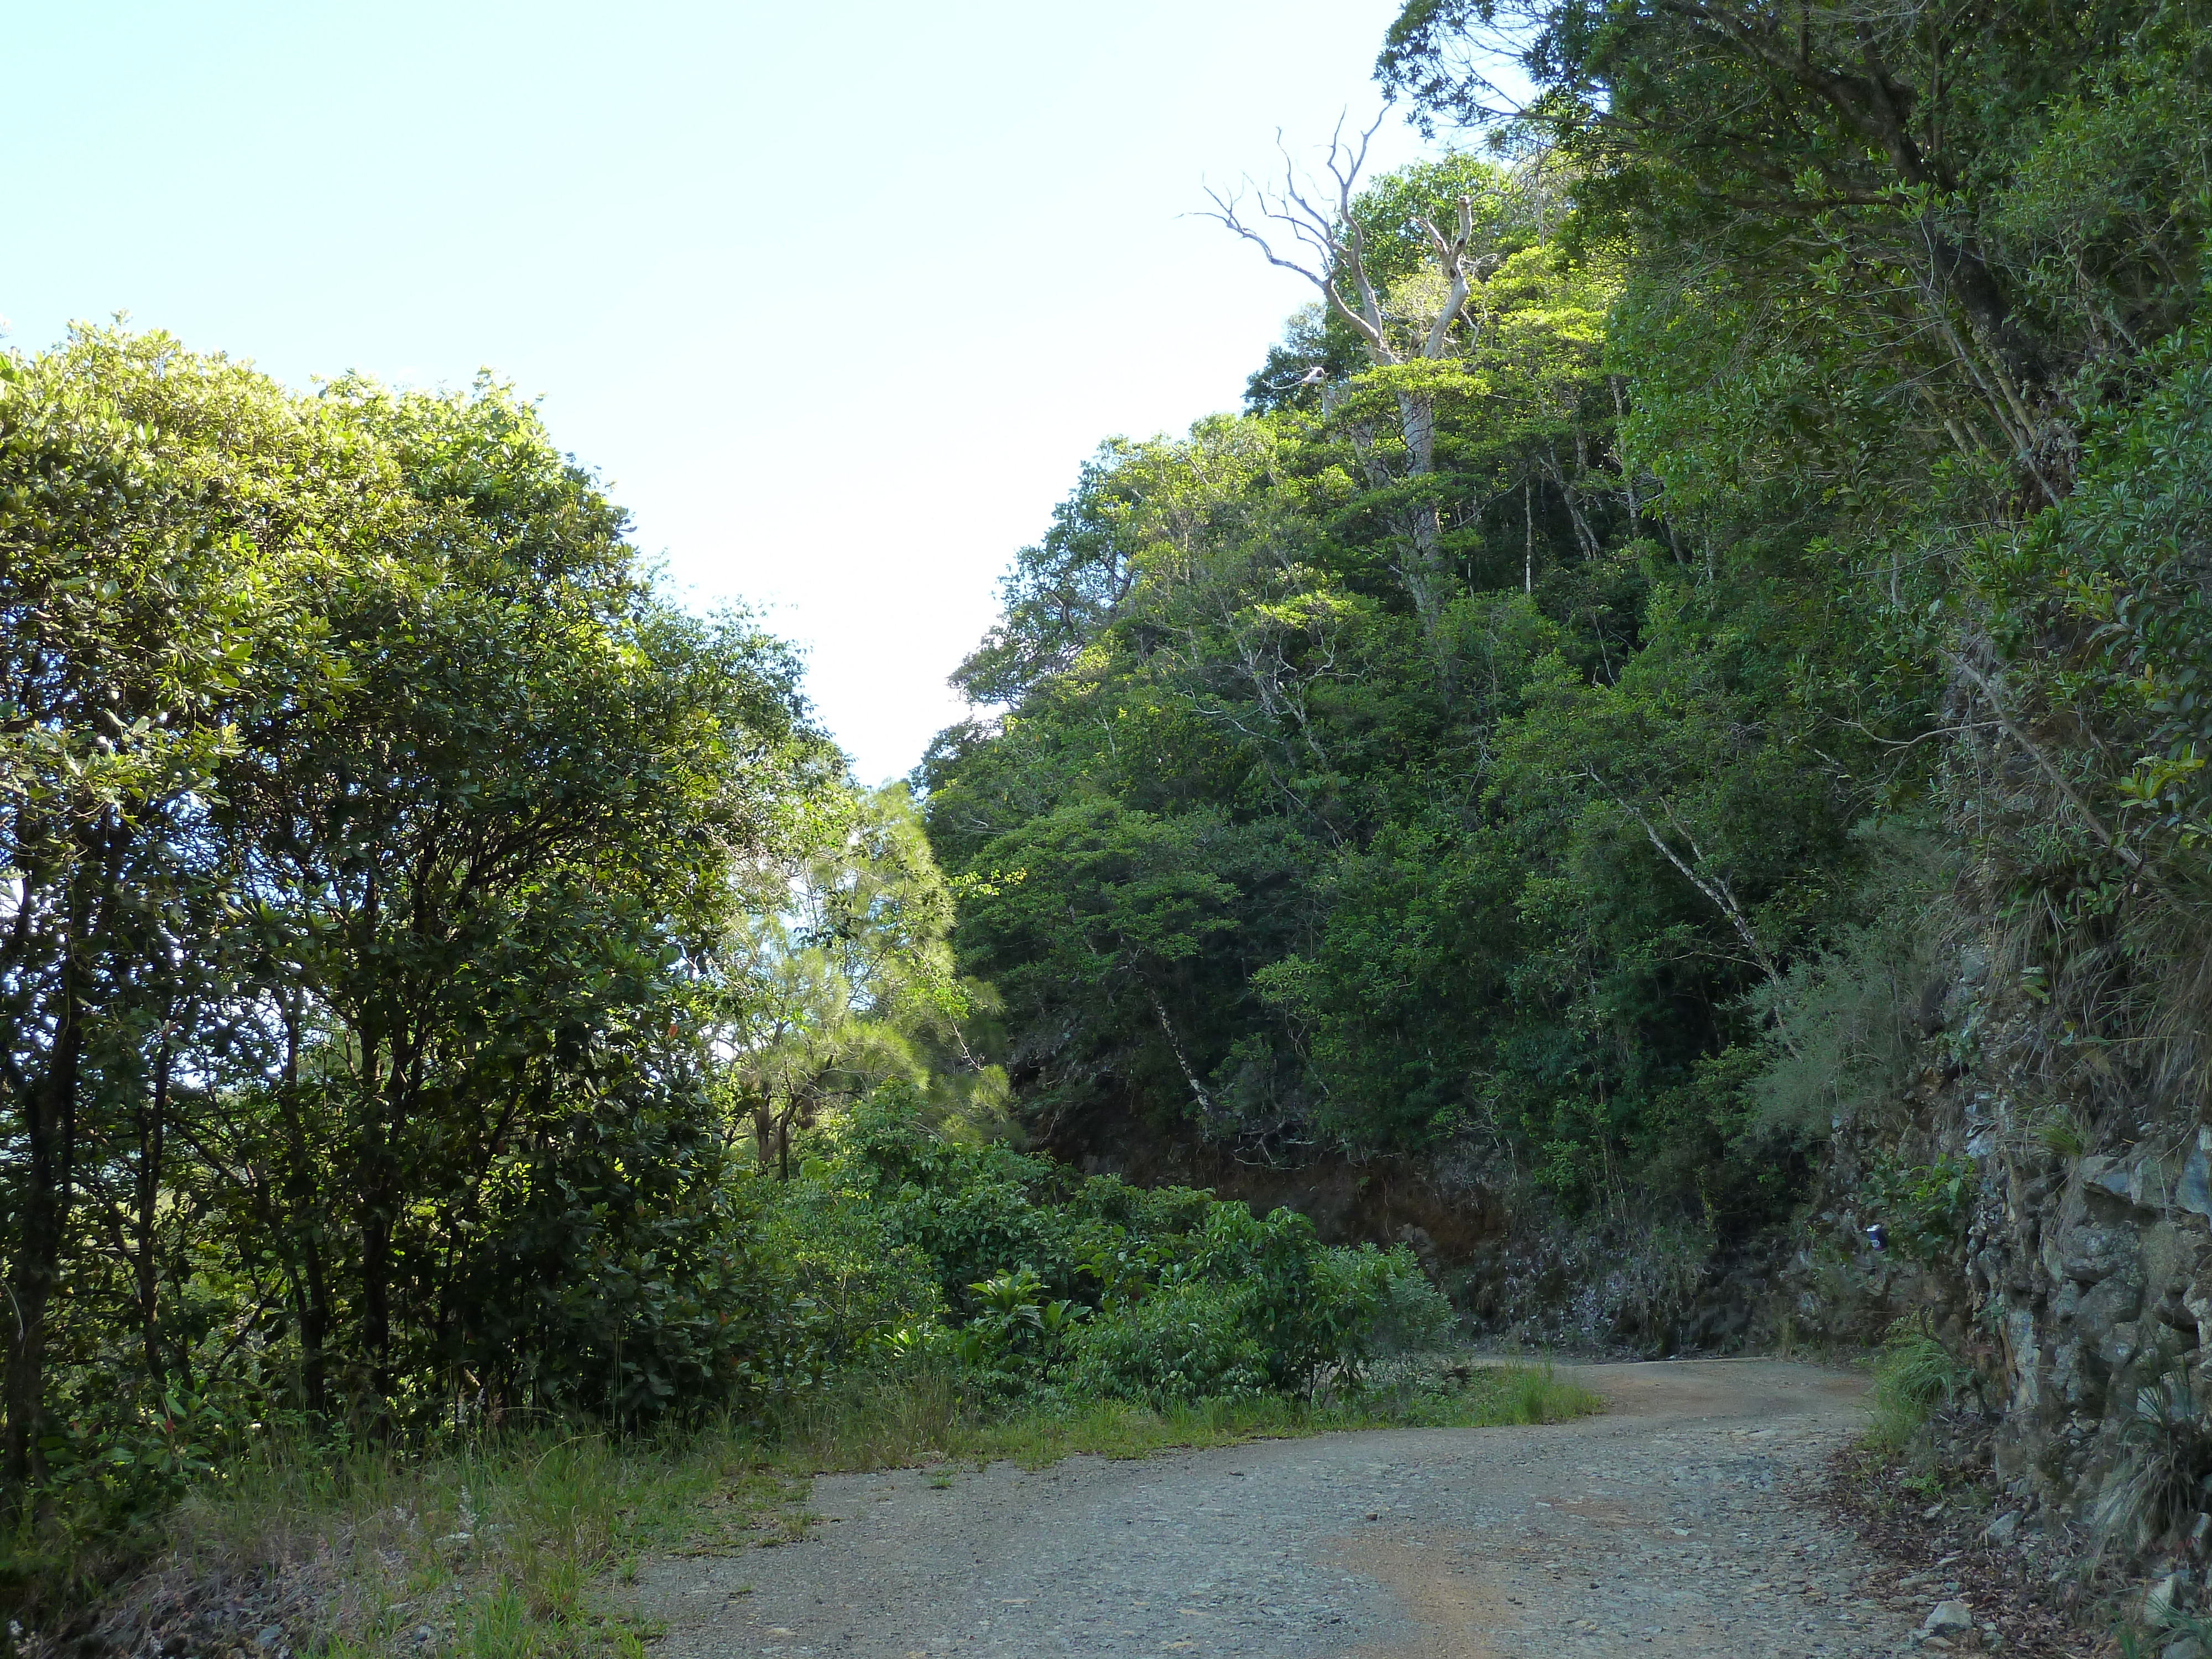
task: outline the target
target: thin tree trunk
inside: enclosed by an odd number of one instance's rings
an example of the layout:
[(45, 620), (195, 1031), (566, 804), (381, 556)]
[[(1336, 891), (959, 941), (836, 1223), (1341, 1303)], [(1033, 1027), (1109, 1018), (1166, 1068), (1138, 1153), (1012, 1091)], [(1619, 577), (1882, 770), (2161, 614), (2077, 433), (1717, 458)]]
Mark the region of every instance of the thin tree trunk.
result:
[(1211, 1116), (1214, 1104), (1188, 1060), (1162, 1000), (1155, 989), (1146, 985), (1146, 994), (1176, 1063), (1202, 1112)]
[(73, 929), (64, 945), (57, 1027), (46, 1077), (25, 1095), (23, 1122), (26, 1156), (16, 1259), (9, 1285), (12, 1305), (4, 1393), (5, 1422), (0, 1431), (0, 1478), (17, 1501), (43, 1470), (39, 1443), (42, 1425), (46, 1314), (56, 1289), (70, 1201), (76, 1100), (84, 1040), (78, 937)]
[[(397, 1183), (391, 1168), (394, 1097), (402, 1090), (404, 1065), (398, 1034), (385, 1029), (384, 1017), (371, 1002), (357, 1030), (362, 1053), (362, 1097), (356, 1142), (361, 1212), (362, 1346), (374, 1395), (372, 1431), (380, 1436), (388, 1425), (388, 1404), (395, 1389), (391, 1356), (392, 1323), (390, 1294)], [(365, 892), (361, 923), (366, 938), (374, 941), (380, 929), (382, 890), (377, 872), (372, 870)]]
[(156, 1394), (167, 1393), (167, 1368), (162, 1349), (159, 1307), (157, 1217), (173, 1055), (170, 1042), (165, 1032), (159, 1052), (155, 1086), (149, 1102), (142, 1104), (139, 1111), (135, 1224), (136, 1245), (134, 1263), (136, 1291), (148, 1376)]
[(1629, 532), (1632, 539), (1639, 534), (1642, 510), (1636, 485), (1634, 465), (1626, 453), (1625, 446), (1620, 435), (1620, 427), (1626, 421), (1626, 407), (1620, 376), (1608, 376), (1608, 381), (1616, 410), (1614, 447), (1619, 457), (1629, 516)]
[(286, 1011), (286, 1058), (277, 1097), (288, 1140), (290, 1165), (285, 1184), (298, 1240), (295, 1304), (301, 1328), (301, 1388), (305, 1409), (319, 1419), (328, 1413), (328, 1347), (331, 1320), (325, 1269), (320, 1246), (322, 1233), (313, 1165), (298, 1095), (299, 1033), (295, 1010)]
[(380, 1076), (382, 1042), (380, 1035), (365, 1042), (364, 1100), (358, 1144), (361, 1179), (362, 1222), (362, 1349), (368, 1364), (371, 1385), (378, 1397), (374, 1407), (380, 1432), (394, 1382), (391, 1364), (390, 1284), (393, 1238), (392, 1185), (390, 1171), (390, 1127), (385, 1079)]
[(1524, 593), (1533, 595), (1533, 570), (1534, 542), (1533, 514), (1533, 475), (1524, 474), (1524, 519), (1525, 538), (1524, 559)]
[[(1640, 825), (1655, 850), (1722, 913), (1778, 992), (1787, 988), (1780, 966), (1759, 938), (1749, 918), (1737, 901), (1725, 877), (1715, 872), (1710, 878), (1677, 853), (1644, 812), (1610, 787), (1594, 769), (1583, 774)], [(1773, 1012), (1778, 1037), (1794, 1056), (1801, 1050), (1782, 1023), (1779, 1006)], [(1690, 843), (1692, 856), (1703, 864), (1703, 854), (1693, 838), (1680, 828), (1669, 809), (1669, 821)]]

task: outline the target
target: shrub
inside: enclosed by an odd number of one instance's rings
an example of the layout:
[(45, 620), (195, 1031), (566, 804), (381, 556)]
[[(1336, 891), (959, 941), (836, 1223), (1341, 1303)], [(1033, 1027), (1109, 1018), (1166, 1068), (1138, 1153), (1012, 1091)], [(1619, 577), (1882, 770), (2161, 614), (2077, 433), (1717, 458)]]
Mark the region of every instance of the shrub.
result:
[(2121, 1430), (2123, 1457), (2099, 1493), (2094, 1512), (2096, 1530), (2102, 1544), (2135, 1552), (2177, 1540), (2212, 1499), (2212, 1425), (2203, 1417), (2185, 1370), (2177, 1369), (2137, 1392), (2134, 1411)]
[(1252, 1292), (1216, 1283), (1188, 1282), (1170, 1285), (1109, 1318), (1096, 1321), (1073, 1334), (1067, 1390), (1079, 1396), (1158, 1402), (1210, 1397), (1246, 1397), (1268, 1391), (1273, 1382), (1270, 1356), (1251, 1328)]
[(903, 1333), (930, 1324), (944, 1313), (945, 1303), (935, 1262), (924, 1249), (894, 1237), (884, 1211), (866, 1196), (822, 1179), (777, 1183), (763, 1179), (757, 1185), (774, 1194), (763, 1207), (762, 1245), (789, 1273), (791, 1296), (811, 1310), (827, 1356), (834, 1364), (844, 1364)]
[(1185, 1188), (1139, 1189), (997, 1146), (957, 1146), (889, 1113), (866, 1108), (819, 1133), (796, 1181), (768, 1186), (776, 1249), (837, 1291), (836, 1341), (890, 1361), (920, 1356), (955, 1364), (972, 1393), (1000, 1400), (1040, 1389), (1088, 1398), (1156, 1401), (1270, 1392), (1307, 1396), (1322, 1386), (1356, 1386), (1374, 1358), (1438, 1346), (1452, 1328), (1451, 1310), (1407, 1251), (1323, 1248), (1306, 1218), (1284, 1209), (1255, 1218), (1246, 1206)]
[(1929, 1266), (1955, 1259), (1964, 1243), (1976, 1199), (1976, 1172), (1967, 1160), (1942, 1157), (1925, 1167), (1882, 1162), (1868, 1172), (1863, 1188), (1866, 1206), (1886, 1223), (1889, 1247), (1905, 1260)]

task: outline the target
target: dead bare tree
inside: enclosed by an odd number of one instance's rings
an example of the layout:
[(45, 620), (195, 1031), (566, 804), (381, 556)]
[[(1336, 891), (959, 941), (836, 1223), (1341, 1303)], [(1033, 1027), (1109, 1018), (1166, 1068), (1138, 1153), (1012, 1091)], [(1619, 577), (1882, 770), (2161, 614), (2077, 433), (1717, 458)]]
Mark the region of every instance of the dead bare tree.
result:
[[(1323, 164), (1331, 185), (1326, 194), (1302, 177), (1278, 134), (1284, 169), (1280, 185), (1261, 186), (1249, 180), (1230, 192), (1207, 189), (1214, 209), (1206, 215), (1258, 248), (1270, 263), (1304, 277), (1359, 338), (1370, 362), (1379, 368), (1445, 358), (1472, 342), (1454, 337), (1454, 326), (1465, 320), (1470, 334), (1480, 326), (1467, 307), (1475, 287), (1497, 268), (1498, 254), (1475, 252), (1473, 199), (1461, 197), (1453, 234), (1448, 234), (1426, 216), (1419, 221), (1446, 291), (1445, 301), (1422, 327), (1394, 335), (1370, 261), (1364, 232), (1352, 208), (1370, 141), (1384, 119), (1382, 114), (1354, 143), (1346, 143), (1340, 119)], [(1402, 532), (1413, 552), (1402, 574), (1425, 623), (1436, 620), (1443, 567), (1443, 527), (1437, 502), (1418, 500), (1403, 514)], [(1435, 471), (1436, 413), (1432, 393), (1409, 381), (1393, 387), (1408, 476), (1423, 478)]]

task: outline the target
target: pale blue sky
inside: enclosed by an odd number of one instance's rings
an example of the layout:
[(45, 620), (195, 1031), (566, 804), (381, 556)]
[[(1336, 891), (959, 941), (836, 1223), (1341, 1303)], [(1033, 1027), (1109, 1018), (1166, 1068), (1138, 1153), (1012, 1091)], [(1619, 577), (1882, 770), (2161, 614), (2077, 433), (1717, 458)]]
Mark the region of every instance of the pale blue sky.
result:
[[(810, 653), (810, 690), (866, 781), (903, 772), (961, 706), (943, 680), (993, 617), (994, 581), (1105, 434), (1172, 430), (1236, 401), (1304, 286), (1193, 213), (1203, 188), (1271, 165), (1275, 128), (1301, 148), (1376, 107), (1368, 73), (1395, 0), (1123, 0), (1123, 3), (757, 4), (159, 3), (2, 0), (0, 306), (12, 347), (41, 349), (73, 319), (114, 313), (244, 358), (295, 384), (352, 368), (413, 384), (463, 383), (483, 365), (541, 397), (556, 440), (603, 473), (690, 603), (749, 602)], [(1376, 142), (1383, 166), (1418, 150), (1395, 117)]]

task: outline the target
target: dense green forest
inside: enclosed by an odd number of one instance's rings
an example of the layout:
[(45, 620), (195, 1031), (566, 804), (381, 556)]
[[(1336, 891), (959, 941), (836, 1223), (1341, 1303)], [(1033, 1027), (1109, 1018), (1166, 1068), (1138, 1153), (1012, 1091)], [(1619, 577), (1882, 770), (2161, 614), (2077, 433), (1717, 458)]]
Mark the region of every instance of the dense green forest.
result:
[[(1933, 1012), (1919, 1006), (1934, 943), (1963, 910), (2001, 915), (2060, 1042), (2122, 1066), (2200, 1079), (2207, 783), (2203, 239), (2208, 228), (2207, 32), (2197, 9), (1415, 3), (1392, 29), (1380, 76), (1461, 150), (1378, 178), (1359, 177), (1360, 139), (1341, 131), (1316, 185), (1298, 172), (1215, 202), (1224, 225), (1316, 284), (1232, 416), (1178, 439), (1109, 442), (1006, 584), (1002, 621), (960, 671), (978, 716), (943, 736), (922, 771), (931, 836), (961, 896), (960, 962), (1001, 993), (1013, 1085), (1048, 1135), (1100, 1118), (1226, 1142), (1253, 1164), (1408, 1151), (1470, 1172), (1551, 1216), (1684, 1229), (1709, 1249), (1787, 1217), (1832, 1125), (1891, 1085)], [(1482, 73), (1517, 59), (1536, 94), (1510, 111)]]
[(117, 327), (0, 361), (0, 1211), (9, 1297), (0, 1461), (17, 1583), (53, 1536), (142, 1521), (253, 1445), (410, 1444), (526, 1421), (775, 1420), (842, 1376), (951, 1375), (972, 1403), (1305, 1396), (1358, 1388), (1377, 1357), (1443, 1340), (1453, 1315), (1406, 1249), (1325, 1246), (1304, 1216), (1082, 1175), (1052, 1153), (1104, 1139), (1201, 1146), (1259, 1170), (1405, 1161), (1534, 1227), (1671, 1253), (1693, 1277), (1797, 1212), (1838, 1134), (1940, 1042), (1955, 1075), (1986, 1033), (1936, 1000), (1961, 981), (2016, 987), (2010, 1042), (2084, 1099), (2203, 1101), (2212, 1011), (2212, 373), (2203, 249), (2212, 228), (2212, 21), (2196, 3), (1771, 6), (1737, 0), (1410, 0), (1381, 50), (1381, 85), (1439, 141), (1428, 161), (1372, 174), (1349, 126), (1319, 163), (1212, 199), (1220, 230), (1314, 285), (1243, 396), (1182, 436), (1109, 440), (1005, 583), (1001, 620), (958, 670), (975, 717), (941, 734), (908, 786), (861, 790), (807, 707), (796, 656), (746, 616), (686, 612), (629, 541), (626, 518), (507, 387), (399, 392), (355, 376), (300, 394), (234, 361)]

